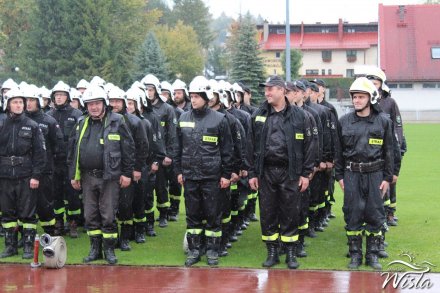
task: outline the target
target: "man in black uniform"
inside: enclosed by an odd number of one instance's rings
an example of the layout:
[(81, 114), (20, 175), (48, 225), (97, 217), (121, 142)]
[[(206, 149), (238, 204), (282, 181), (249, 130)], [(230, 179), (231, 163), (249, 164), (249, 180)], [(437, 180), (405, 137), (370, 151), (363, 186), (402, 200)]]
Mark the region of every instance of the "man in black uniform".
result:
[(166, 155), (162, 162), (159, 162), (159, 169), (156, 173), (156, 182), (155, 186), (156, 196), (156, 204), (160, 214), (159, 217), (159, 227), (163, 228), (168, 226), (168, 211), (170, 204), (168, 193), (166, 186), (166, 168), (171, 167), (172, 161), (176, 153), (176, 149), (177, 145), (176, 140), (176, 127), (177, 121), (172, 107), (168, 104), (166, 102), (165, 98), (160, 96), (161, 92), (160, 82), (154, 75), (148, 74), (141, 81), (147, 88), (147, 98), (150, 99), (153, 110), (160, 119), (162, 136), (164, 140), (166, 149)]
[(83, 261), (87, 263), (102, 258), (102, 246), (103, 244), (105, 259), (110, 264), (115, 264), (117, 260), (114, 251), (117, 240), (117, 233), (116, 214), (120, 189), (130, 185), (134, 167), (134, 142), (123, 116), (112, 112), (107, 109), (108, 103), (107, 95), (101, 87), (91, 85), (84, 93), (83, 100), (89, 113), (80, 119), (74, 131), (71, 136), (68, 160), (69, 166), (69, 178), (74, 189), (83, 189), (85, 223), (91, 243), (90, 253)]
[(51, 104), (51, 91), (44, 86), (40, 88), (40, 94), (43, 100), (43, 105), (42, 109), (44, 113), (46, 113), (50, 111), (52, 109)]
[[(68, 170), (66, 162), (68, 147), (68, 139), (78, 120), (82, 115), (82, 111), (72, 108), (70, 105), (71, 100), (70, 95), (70, 87), (60, 80), (52, 90), (51, 99), (54, 104), (54, 108), (46, 113), (55, 118), (63, 133), (64, 141), (60, 148), (63, 152), (58, 155), (55, 159), (54, 180), (54, 205), (56, 221), (55, 228), (55, 235), (60, 235), (64, 234), (64, 213), (66, 212), (70, 228), (69, 232), (70, 236), (74, 238), (78, 237), (77, 224), (78, 218), (81, 213), (81, 202), (78, 191), (73, 190), (68, 177)], [(67, 203), (67, 212), (64, 202), (66, 199)]]
[(188, 93), (187, 88), (185, 83), (179, 79), (177, 79), (173, 82), (172, 86), (174, 93), (172, 97), (173, 100), (176, 105), (185, 112), (190, 110), (191, 108), (191, 104)]
[(393, 179), (393, 142), (391, 121), (379, 113), (376, 107), (378, 96), (375, 86), (365, 76), (355, 80), (349, 89), (352, 97), (354, 108), (354, 112), (347, 114), (340, 118), (338, 127), (339, 139), (341, 147), (336, 153), (336, 179), (344, 192), (344, 204), (343, 209), (351, 259), (348, 268), (357, 269), (362, 263), (362, 234), (364, 229), (367, 236), (366, 259), (366, 264), (377, 270), (382, 269), (378, 259), (378, 253), (382, 226), (385, 220), (385, 212), (382, 199)]
[(149, 153), (149, 145), (146, 130), (140, 118), (135, 115), (128, 113), (126, 109), (126, 99), (124, 91), (115, 86), (109, 92), (109, 102), (112, 108), (112, 112), (123, 115), (125, 121), (129, 129), (135, 143), (135, 151), (134, 155), (135, 161), (134, 170), (132, 176), (132, 184), (125, 188), (121, 188), (119, 197), (118, 216), (121, 226), (119, 237), (119, 246), (122, 251), (132, 250), (129, 244), (133, 229), (133, 225), (135, 225), (135, 229), (139, 234), (143, 234), (143, 230), (146, 221), (144, 208), (145, 204), (144, 197), (139, 193), (135, 193), (135, 190), (139, 190), (143, 183), (141, 179), (143, 170), (145, 171)]
[(37, 190), (37, 212), (40, 223), (45, 233), (50, 235), (54, 235), (55, 225), (55, 216), (53, 206), (53, 198), (54, 194), (53, 189), (54, 184), (53, 181), (54, 157), (58, 155), (61, 151), (59, 146), (63, 144), (63, 135), (58, 124), (54, 118), (43, 112), (42, 108), (44, 107), (43, 98), (39, 94), (36, 87), (29, 86), (23, 89), (23, 94), (26, 99), (27, 116), (36, 122), (37, 122), (43, 134), (45, 141), (47, 161), (41, 175), (39, 186)]
[(0, 256), (0, 259), (18, 254), (17, 248), (18, 238), (17, 234), (18, 220), (23, 224), (24, 248), (23, 259), (29, 259), (33, 257), (33, 248), (36, 231), (37, 219), (35, 215), (37, 204), (37, 198), (33, 192), (39, 187), (39, 183), (46, 159), (46, 153), (44, 139), (38, 124), (24, 114), (26, 102), (21, 91), (16, 87), (5, 94), (3, 110), (7, 113), (0, 118), (0, 203), (2, 211), (2, 225), (5, 230), (5, 249)]
[(238, 82), (238, 84), (242, 89), (243, 91), (242, 102), (240, 105), (239, 109), (240, 109), (247, 112), (251, 115), (259, 108), (252, 105), (251, 106), (252, 93), (251, 89), (243, 83), (242, 82)]
[[(224, 114), (209, 109), (208, 102), (213, 97), (207, 79), (199, 75), (191, 82), (189, 90), (193, 109), (181, 115), (178, 127), (178, 140), (179, 146), (175, 164), (176, 172), (180, 184), (184, 186), (187, 229), (188, 254), (185, 265), (190, 266), (200, 261), (201, 235), (204, 229), (207, 249), (206, 253), (208, 266), (218, 265), (218, 256), (219, 246), (222, 234), (221, 226), (222, 214), (222, 194), (219, 189), (229, 188), (232, 169), (232, 161), (233, 145), (229, 126)], [(206, 225), (202, 221), (206, 219)]]
[(316, 154), (316, 148), (313, 143), (311, 126), (303, 111), (299, 107), (291, 106), (285, 97), (285, 84), (282, 78), (277, 76), (272, 76), (259, 86), (264, 86), (266, 100), (252, 116), (252, 136), (253, 154), (249, 176), (249, 184), (252, 190), (259, 190), (260, 221), (262, 230), (262, 240), (266, 243), (268, 255), (263, 267), (271, 267), (279, 262), (278, 251), (278, 242), (279, 238), (286, 248), (286, 262), (289, 269), (296, 269), (299, 265), (296, 259), (296, 249), (298, 242), (298, 225), (299, 227), (301, 193), (308, 189), (309, 177), (312, 172)]

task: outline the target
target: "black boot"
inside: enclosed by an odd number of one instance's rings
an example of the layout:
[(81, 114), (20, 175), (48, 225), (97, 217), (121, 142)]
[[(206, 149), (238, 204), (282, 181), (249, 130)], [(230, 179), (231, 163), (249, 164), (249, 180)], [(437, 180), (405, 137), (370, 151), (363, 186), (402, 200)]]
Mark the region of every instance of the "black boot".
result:
[(20, 226), (19, 224), (18, 229), (18, 240), (17, 247), (19, 248), (23, 248), (24, 244), (24, 237), (23, 230), (23, 226)]
[(49, 226), (45, 226), (43, 227), (44, 233), (49, 235), (52, 236), (54, 235), (55, 227), (54, 225), (47, 225)]
[(168, 208), (161, 208), (160, 211), (160, 215), (158, 221), (159, 219), (159, 227), (164, 228), (168, 226)]
[(363, 258), (362, 251), (362, 235), (358, 235), (354, 236), (347, 236), (348, 238), (349, 253), (351, 258), (350, 262), (348, 266), (349, 269), (357, 269), (362, 263), (362, 256)]
[(36, 230), (34, 229), (23, 229), (24, 244), (23, 247), (23, 254), (22, 258), (25, 259), (32, 259), (34, 255), (33, 252), (34, 243), (36, 234)]
[(219, 262), (218, 257), (219, 259), (219, 255), (218, 252), (221, 239), (220, 237), (206, 237), (207, 249), (206, 253), (207, 259), (207, 264), (210, 266), (217, 266)]
[(116, 238), (104, 238), (103, 241), (103, 247), (105, 259), (109, 264), (115, 264), (117, 263), (117, 259), (114, 251), (117, 240)]
[(0, 258), (4, 258), (19, 254), (18, 253), (17, 243), (18, 241), (18, 233), (16, 229), (17, 228), (6, 228), (8, 229), (4, 229), (5, 233), (5, 246), (4, 251), (0, 254)]
[(83, 259), (84, 264), (85, 263), (88, 263), (92, 261), (98, 260), (103, 258), (102, 251), (102, 236), (90, 236), (90, 251), (88, 256)]
[(226, 223), (222, 224), (222, 234), (220, 242), (219, 250), (218, 255), (219, 253), (219, 257), (224, 257), (228, 255), (227, 246), (227, 244), (229, 240), (229, 223)]
[(315, 212), (313, 217), (314, 223), (314, 227), (315, 231), (320, 232), (324, 232), (324, 227), (322, 225), (322, 217), (321, 219), (322, 213), (322, 207)]
[(64, 222), (63, 218), (59, 217), (60, 218), (56, 218), (55, 228), (54, 235), (55, 236), (60, 236), (64, 235)]
[(383, 268), (382, 267), (378, 260), (378, 256), (379, 246), (381, 235), (376, 236), (372, 235), (368, 235), (370, 236), (367, 236), (367, 242), (366, 255), (365, 257), (366, 261), (366, 265), (368, 265), (374, 269), (376, 270), (380, 270)]
[(235, 218), (238, 216), (232, 216), (231, 221), (229, 224), (229, 240), (230, 242), (234, 242), (238, 241), (238, 237), (237, 236), (235, 227), (237, 219)]
[(381, 234), (379, 243), (378, 252), (378, 257), (381, 258), (388, 258), (388, 254), (385, 250), (385, 233), (386, 233), (385, 229), (382, 229), (382, 236)]
[(133, 228), (133, 225), (121, 224), (119, 239), (119, 244), (121, 251), (130, 251), (131, 249), (129, 242), (130, 235)]
[(78, 233), (78, 227), (77, 222), (76, 220), (73, 220), (69, 221), (69, 236), (72, 238), (78, 238), (79, 234)]
[(308, 228), (306, 236), (310, 237), (311, 238), (316, 238), (317, 236), (316, 232), (315, 231), (315, 227), (314, 223), (315, 223), (314, 217), (314, 213), (309, 213), (309, 219)]
[(186, 257), (185, 266), (189, 267), (195, 264), (200, 261), (200, 251), (201, 239), (201, 235), (191, 234), (187, 234), (188, 250), (187, 259)]
[(387, 215), (387, 225), (390, 226), (396, 226), (398, 225), (396, 221), (394, 216), (394, 212), (392, 210), (388, 210)]
[(149, 213), (147, 214), (146, 215), (147, 220), (146, 225), (146, 235), (150, 237), (154, 237), (157, 236), (157, 235), (154, 229), (154, 213)]
[(307, 257), (307, 254), (305, 250), (304, 240), (305, 236), (304, 237), (305, 229), (304, 232), (301, 230), (300, 231), (299, 240), (297, 245), (296, 252), (296, 256), (301, 258), (303, 257)]
[(4, 237), (6, 232), (5, 231), (5, 230), (1, 224), (1, 215), (0, 217), (0, 237)]
[(264, 267), (271, 267), (279, 263), (278, 248), (278, 242), (266, 242), (267, 252), (267, 257), (265, 261), (262, 265)]
[(253, 199), (248, 200), (249, 212), (249, 216), (248, 216), (250, 221), (253, 222), (257, 222), (258, 220), (258, 219), (255, 213), (256, 205), (256, 198), (251, 198)]
[(178, 220), (178, 216), (179, 210), (180, 200), (172, 199), (170, 200), (171, 204), (171, 205), (169, 209), (169, 212), (168, 216), (169, 220), (170, 221), (174, 222)]
[[(134, 225), (135, 241), (137, 243), (144, 243), (146, 242), (145, 235), (145, 223), (137, 223)], [(154, 228), (153, 231), (154, 233)]]
[(286, 251), (286, 259), (287, 267), (290, 269), (296, 269), (299, 267), (299, 263), (297, 261), (296, 257), (297, 241), (296, 242), (290, 243), (285, 243)]

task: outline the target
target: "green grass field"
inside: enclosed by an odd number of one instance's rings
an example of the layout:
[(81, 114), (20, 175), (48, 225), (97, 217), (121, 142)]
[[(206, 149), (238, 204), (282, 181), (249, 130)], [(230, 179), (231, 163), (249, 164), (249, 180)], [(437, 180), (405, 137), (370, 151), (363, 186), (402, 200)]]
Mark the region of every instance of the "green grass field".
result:
[[(440, 184), (438, 178), (440, 174), (440, 124), (410, 124), (405, 126), (405, 132), (408, 143), (408, 152), (404, 157), (401, 174), (398, 183), (398, 197), (397, 214), (399, 221), (399, 226), (391, 227), (387, 237), (389, 258), (381, 261), (385, 270), (389, 262), (398, 259), (409, 260), (399, 255), (404, 252), (410, 253), (417, 264), (427, 261), (437, 266), (432, 270), (440, 273)], [(184, 216), (180, 215), (179, 222), (170, 223), (168, 228), (162, 229), (157, 226), (158, 237), (152, 238), (147, 237), (147, 243), (141, 245), (132, 243), (132, 252), (116, 251), (119, 263), (123, 265), (176, 266), (183, 266), (185, 258), (182, 248), (182, 241), (185, 230)], [(331, 221), (329, 226), (324, 233), (318, 233), (319, 237), (314, 239), (306, 238), (308, 258), (299, 259), (300, 269), (345, 270), (348, 260), (345, 256), (347, 249), (341, 206), (342, 202), (342, 193), (336, 185), (336, 204), (333, 209), (337, 217)], [(220, 260), (220, 267), (260, 268), (266, 256), (265, 247), (261, 240), (259, 222), (251, 224), (229, 252), (229, 256)], [(72, 239), (66, 237), (68, 248), (68, 264), (82, 264), (82, 258), (87, 255), (89, 247), (87, 234), (82, 233), (79, 239)], [(0, 262), (29, 263), (21, 260), (21, 249), (18, 256), (0, 260)], [(206, 266), (204, 257), (198, 266)], [(0, 239), (0, 249), (3, 250), (4, 240)], [(285, 268), (283, 261), (275, 268)], [(370, 270), (366, 267), (362, 266), (361, 270)], [(105, 264), (101, 261), (96, 263)]]

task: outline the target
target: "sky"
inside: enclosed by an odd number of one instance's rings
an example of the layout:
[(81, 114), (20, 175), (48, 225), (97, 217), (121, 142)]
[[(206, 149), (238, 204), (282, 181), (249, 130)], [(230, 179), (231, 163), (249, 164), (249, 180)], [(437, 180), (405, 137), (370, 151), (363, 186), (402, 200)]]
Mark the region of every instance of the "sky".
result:
[[(289, 4), (290, 8), (290, 23), (294, 24), (298, 24), (302, 22), (309, 24), (318, 22), (325, 23), (337, 23), (340, 18), (351, 23), (357, 23), (374, 22), (378, 21), (378, 4), (391, 5), (422, 4), (425, 0), (290, 0)], [(210, 13), (216, 18), (224, 11), (226, 15), (237, 18), (240, 13), (244, 14), (248, 11), (253, 15), (257, 16), (260, 15), (271, 23), (285, 23), (286, 15), (285, 10), (286, 0), (203, 0), (210, 9)]]

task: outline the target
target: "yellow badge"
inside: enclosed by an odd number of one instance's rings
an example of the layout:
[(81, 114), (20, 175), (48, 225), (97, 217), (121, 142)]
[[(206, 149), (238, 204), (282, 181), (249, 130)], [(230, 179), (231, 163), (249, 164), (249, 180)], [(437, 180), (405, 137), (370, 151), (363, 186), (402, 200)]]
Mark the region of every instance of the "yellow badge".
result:
[(183, 121), (179, 123), (179, 126), (182, 128), (186, 127), (189, 128), (194, 128), (195, 126), (195, 122), (183, 122)]
[(256, 116), (255, 120), (256, 122), (260, 122), (265, 123), (265, 122), (267, 118), (268, 117), (262, 116)]
[(120, 141), (120, 135), (118, 134), (109, 134), (108, 137), (109, 141), (110, 140)]
[(378, 139), (370, 138), (369, 140), (369, 144), (372, 145), (383, 145), (383, 139)]
[(204, 142), (208, 142), (217, 143), (218, 141), (218, 137), (212, 136), (203, 136), (203, 140)]
[(162, 121), (161, 120), (161, 125), (163, 128), (166, 124), (166, 122)]
[(296, 133), (295, 135), (295, 139), (299, 140), (303, 140), (304, 138), (304, 134), (302, 133)]

